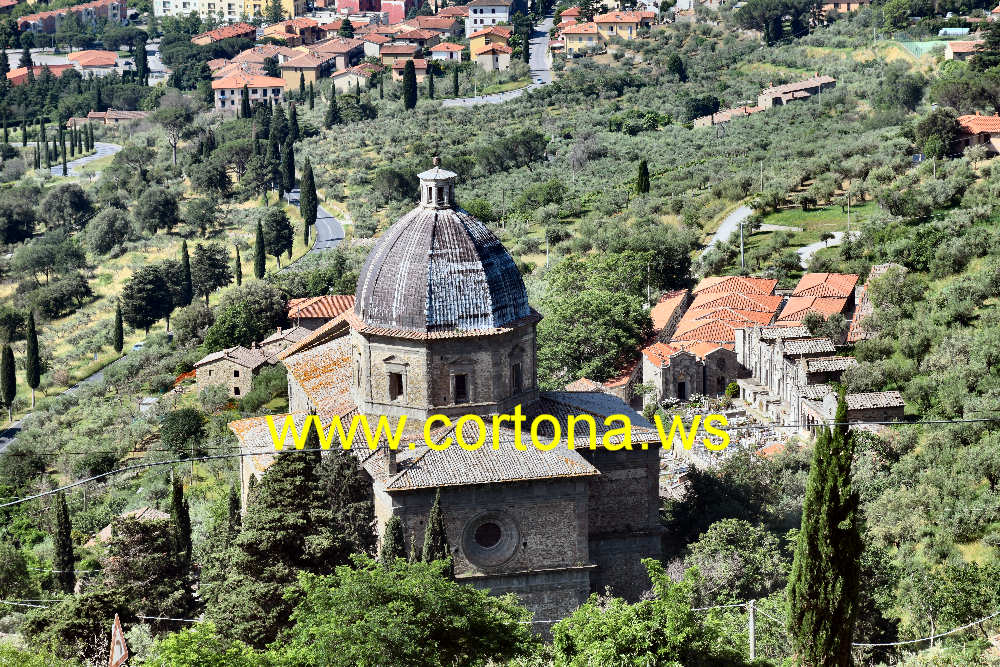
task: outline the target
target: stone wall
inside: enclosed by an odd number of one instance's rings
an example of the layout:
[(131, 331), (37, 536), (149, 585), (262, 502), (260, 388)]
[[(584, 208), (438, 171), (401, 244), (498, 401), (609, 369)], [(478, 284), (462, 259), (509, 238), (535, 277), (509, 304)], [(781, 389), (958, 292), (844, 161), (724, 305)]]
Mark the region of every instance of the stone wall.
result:
[(199, 367), (196, 373), (196, 384), (199, 391), (211, 385), (221, 385), (225, 387), (231, 397), (240, 398), (244, 396), (252, 389), (253, 372), (249, 369), (238, 364), (227, 358), (222, 358)]

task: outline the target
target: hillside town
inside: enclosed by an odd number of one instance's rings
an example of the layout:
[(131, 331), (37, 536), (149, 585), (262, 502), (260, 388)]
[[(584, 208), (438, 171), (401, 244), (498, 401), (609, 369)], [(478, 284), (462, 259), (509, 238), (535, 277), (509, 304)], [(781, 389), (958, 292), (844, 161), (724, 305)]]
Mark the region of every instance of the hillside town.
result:
[(763, 666), (1000, 665), (1000, 406), (1000, 161), (1000, 5), (908, 0), (458, 0), (0, 0), (0, 586), (0, 666), (253, 665), (728, 665)]

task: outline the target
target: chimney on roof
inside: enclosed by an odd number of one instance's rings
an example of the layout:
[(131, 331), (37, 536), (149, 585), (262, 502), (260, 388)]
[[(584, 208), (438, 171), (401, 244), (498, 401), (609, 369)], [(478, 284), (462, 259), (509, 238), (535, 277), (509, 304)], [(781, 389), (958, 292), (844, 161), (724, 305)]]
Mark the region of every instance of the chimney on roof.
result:
[(281, 335), (283, 330), (283, 327), (279, 326), (277, 331), (278, 335)]
[(976, 116), (980, 116), (981, 115), (979, 110), (976, 110), (975, 114)]
[(396, 456), (396, 450), (391, 448), (387, 449), (387, 462), (388, 474), (392, 476), (398, 473), (398, 464)]

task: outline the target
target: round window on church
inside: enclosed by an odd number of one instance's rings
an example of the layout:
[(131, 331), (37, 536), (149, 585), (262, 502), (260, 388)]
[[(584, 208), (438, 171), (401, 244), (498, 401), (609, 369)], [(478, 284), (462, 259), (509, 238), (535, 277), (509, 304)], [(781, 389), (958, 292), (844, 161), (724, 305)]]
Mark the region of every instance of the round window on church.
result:
[(519, 528), (513, 517), (505, 511), (494, 510), (482, 513), (467, 523), (463, 532), (462, 549), (470, 563), (483, 568), (500, 566), (510, 560), (516, 552), (521, 539)]
[(487, 549), (495, 547), (501, 541), (502, 532), (500, 528), (496, 523), (491, 522), (487, 522), (482, 524), (475, 530), (474, 537), (475, 542), (480, 546)]

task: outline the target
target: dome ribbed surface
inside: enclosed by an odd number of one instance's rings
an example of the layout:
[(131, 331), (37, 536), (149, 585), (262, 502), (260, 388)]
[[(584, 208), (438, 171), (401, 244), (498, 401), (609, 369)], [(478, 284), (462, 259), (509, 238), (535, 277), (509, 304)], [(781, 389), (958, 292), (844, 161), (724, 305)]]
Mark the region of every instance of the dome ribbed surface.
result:
[(498, 239), (482, 222), (460, 209), (438, 209), (417, 207), (395, 222), (378, 241), (366, 260), (358, 282), (355, 311), (367, 325), (413, 331), (484, 330), (504, 327), (531, 314), (523, 281), (513, 259)]

